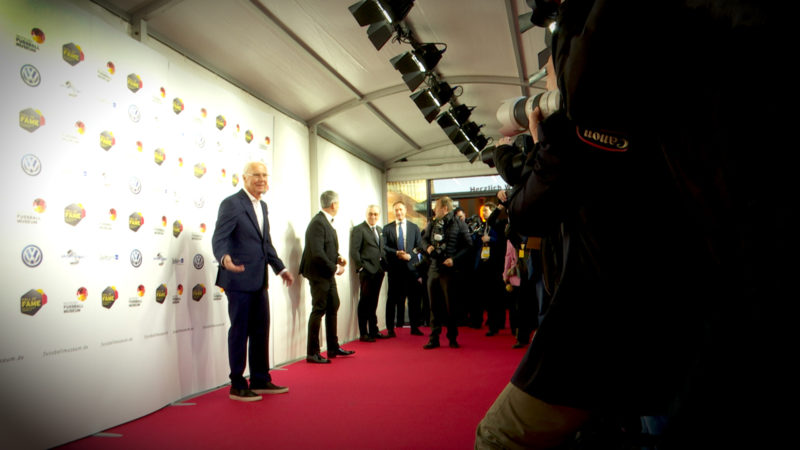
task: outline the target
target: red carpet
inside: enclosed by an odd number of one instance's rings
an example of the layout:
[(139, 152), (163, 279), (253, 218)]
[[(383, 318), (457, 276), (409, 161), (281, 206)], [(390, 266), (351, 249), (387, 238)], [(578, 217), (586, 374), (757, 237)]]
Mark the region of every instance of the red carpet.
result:
[(169, 406), (139, 419), (105, 431), (120, 437), (91, 436), (59, 447), (65, 449), (140, 449), (144, 448), (199, 449), (237, 449), (252, 448), (291, 449), (473, 449), (475, 428), (492, 402), (508, 382), (525, 350), (511, 348), (514, 340), (507, 328), (494, 337), (485, 337), (486, 329), (477, 330), (461, 327), (459, 339), (462, 349), (447, 348), (447, 339), (442, 339), (443, 347), (431, 350), (421, 349), (428, 337), (409, 335), (410, 328), (398, 329), (398, 338), (383, 340), (373, 343), (351, 342), (344, 347), (357, 352), (353, 356), (335, 358), (331, 364), (315, 365), (300, 361), (272, 371), (274, 383), (290, 387), (289, 394), (264, 396), (262, 401), (250, 403), (236, 402), (228, 399), (228, 386), (184, 401), (192, 406)]

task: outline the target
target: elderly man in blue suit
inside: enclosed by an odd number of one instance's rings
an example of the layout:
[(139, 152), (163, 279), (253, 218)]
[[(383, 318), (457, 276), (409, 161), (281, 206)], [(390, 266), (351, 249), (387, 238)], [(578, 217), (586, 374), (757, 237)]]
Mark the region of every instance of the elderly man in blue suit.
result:
[[(266, 166), (259, 162), (250, 162), (245, 165), (243, 173), (244, 189), (223, 200), (219, 208), (216, 226), (212, 239), (212, 250), (219, 263), (216, 285), (224, 289), (228, 299), (228, 309), (231, 325), (228, 334), (228, 349), (231, 385), (229, 398), (245, 402), (261, 400), (261, 394), (278, 394), (288, 392), (288, 387), (273, 385), (268, 366), (269, 310), (267, 265), (289, 286), (293, 283), (293, 277), (278, 256), (271, 239), (266, 203), (259, 198), (269, 189)], [(249, 385), (243, 375), (248, 354), (248, 339), (250, 379)]]

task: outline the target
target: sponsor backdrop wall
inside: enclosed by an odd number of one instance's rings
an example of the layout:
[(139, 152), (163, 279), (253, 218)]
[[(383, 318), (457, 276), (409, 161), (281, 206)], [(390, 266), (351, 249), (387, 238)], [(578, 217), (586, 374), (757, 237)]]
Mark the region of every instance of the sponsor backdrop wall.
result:
[[(4, 1), (0, 3), (0, 81), (4, 95), (0, 107), (0, 130), (6, 141), (0, 159), (2, 178), (0, 253), (5, 298), (0, 304), (0, 440), (11, 447), (43, 448), (67, 442), (147, 414), (174, 401), (228, 382), (226, 336), (228, 325), (226, 296), (214, 283), (217, 265), (210, 248), (219, 201), (242, 187), (241, 170), (247, 160), (261, 160), (269, 167), (271, 191), (266, 194), (274, 243), (286, 265), (296, 274), (307, 223), (317, 204), (310, 204), (308, 130), (303, 126), (153, 41), (143, 45), (127, 36), (121, 23), (100, 11), (75, 7), (75, 3), (48, 1)], [(380, 203), (381, 172), (322, 140), (318, 147), (320, 173), (319, 190), (336, 189), (343, 198), (338, 231), (343, 254), (348, 260), (349, 227), (362, 221), (367, 203)], [(310, 299), (307, 282), (301, 279), (288, 289), (270, 274), (271, 328), (270, 361), (275, 366), (304, 356)], [(340, 341), (357, 338), (355, 311), (357, 285), (351, 271), (340, 279)], [(291, 385), (291, 372), (275, 371), (276, 382)]]

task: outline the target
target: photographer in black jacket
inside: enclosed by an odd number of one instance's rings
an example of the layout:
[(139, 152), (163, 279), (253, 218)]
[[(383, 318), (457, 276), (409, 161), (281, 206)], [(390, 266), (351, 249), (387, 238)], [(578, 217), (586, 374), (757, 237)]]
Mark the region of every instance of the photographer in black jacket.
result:
[(458, 348), (457, 338), (458, 334), (458, 327), (455, 303), (457, 299), (452, 295), (455, 290), (455, 273), (461, 267), (471, 262), (465, 257), (469, 254), (471, 247), (471, 239), (469, 231), (465, 223), (455, 218), (452, 212), (453, 202), (449, 197), (441, 197), (436, 200), (434, 209), (435, 217), (427, 226), (422, 236), (423, 246), (430, 262), (427, 285), (431, 309), (431, 332), (429, 340), (422, 348), (431, 349), (439, 347), (439, 337), (443, 325), (447, 327), (447, 334), (450, 348)]
[[(764, 350), (780, 344), (776, 299), (789, 298), (789, 266), (767, 264), (795, 245), (788, 218), (797, 215), (797, 202), (790, 197), (788, 153), (778, 150), (785, 131), (780, 127), (779, 96), (765, 95), (757, 113), (741, 105), (739, 74), (764, 61), (782, 62), (775, 45), (785, 27), (777, 26), (774, 7), (753, 1), (698, 1), (570, 0), (560, 5), (551, 51), (564, 109), (544, 120), (537, 109), (528, 118), (537, 144), (522, 171), (511, 170), (500, 146), (495, 158), (499, 172), (516, 187), (508, 212), (523, 234), (543, 236), (561, 252), (550, 307), (517, 371), (478, 427), (475, 448), (550, 448), (567, 443), (594, 418), (630, 415), (669, 417), (659, 448), (766, 448), (782, 429), (774, 403), (786, 385), (781, 382), (780, 358), (770, 358)], [(677, 77), (666, 68), (667, 61), (686, 69), (686, 77)], [(606, 442), (581, 448), (617, 448)], [(768, 72), (780, 78), (782, 69)]]

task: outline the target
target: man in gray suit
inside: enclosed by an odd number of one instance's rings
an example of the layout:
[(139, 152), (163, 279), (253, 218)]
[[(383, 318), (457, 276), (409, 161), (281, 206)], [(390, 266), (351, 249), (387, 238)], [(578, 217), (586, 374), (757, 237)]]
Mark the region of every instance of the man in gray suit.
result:
[(360, 341), (367, 342), (375, 342), (376, 338), (383, 338), (378, 329), (376, 311), (381, 287), (384, 276), (384, 267), (385, 261), (383, 247), (382, 229), (377, 224), (381, 209), (376, 205), (369, 205), (366, 212), (366, 220), (353, 228), (350, 242), (351, 246), (350, 251), (352, 260), (360, 282), (360, 297), (357, 309), (358, 323), (360, 334)]
[[(320, 197), (321, 211), (313, 217), (308, 226), (305, 236), (305, 244), (300, 263), (300, 273), (309, 280), (312, 299), (312, 311), (309, 318), (308, 328), (307, 363), (330, 363), (330, 359), (339, 356), (353, 355), (354, 351), (344, 350), (339, 346), (337, 332), (337, 312), (340, 304), (335, 277), (344, 273), (345, 260), (338, 254), (338, 238), (332, 222), (339, 209), (339, 195), (332, 191), (324, 191)], [(319, 338), (322, 316), (325, 317), (328, 359), (321, 356)]]

